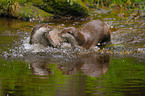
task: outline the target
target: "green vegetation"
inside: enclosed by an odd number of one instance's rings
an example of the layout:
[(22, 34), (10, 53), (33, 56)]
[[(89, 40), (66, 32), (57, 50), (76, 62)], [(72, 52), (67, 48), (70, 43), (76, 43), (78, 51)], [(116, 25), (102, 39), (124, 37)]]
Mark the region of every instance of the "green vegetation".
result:
[(45, 19), (43, 18), (48, 17), (53, 16), (53, 15), (42, 10), (32, 5), (34, 4), (30, 3), (26, 3), (26, 0), (20, 1), (22, 0), (11, 0), (13, 1), (9, 0), (3, 0), (1, 1), (0, 2), (0, 15), (2, 15), (11, 17), (25, 19), (25, 20), (32, 19), (36, 19), (34, 20), (41, 19)]
[(32, 1), (35, 6), (39, 7), (39, 8), (44, 10), (48, 12), (56, 15), (65, 16), (73, 16), (77, 17), (84, 16), (82, 17), (86, 16), (90, 15), (89, 14), (87, 6), (84, 5), (81, 1), (82, 0), (76, 0), (78, 1), (73, 0), (68, 1), (68, 2), (65, 0), (51, 0), (53, 1), (49, 0), (47, 1), (41, 0), (37, 1)]
[(83, 16), (84, 17), (89, 16), (89, 12), (87, 6), (83, 4), (81, 0), (49, 0), (3, 0), (1, 1), (0, 2), (0, 15), (8, 16), (18, 18), (29, 20), (31, 19), (38, 20), (45, 20), (45, 17), (49, 17), (54, 16), (51, 14), (54, 14), (56, 16), (70, 16), (79, 17)]
[(23, 19), (29, 20), (31, 19), (36, 20), (40, 20), (45, 21), (43, 20), (47, 19), (52, 16), (59, 17), (63, 16), (68, 17), (86, 17), (90, 15), (88, 7), (100, 8), (101, 7), (107, 7), (117, 9), (115, 8), (123, 10), (124, 9), (138, 9), (142, 10), (145, 9), (145, 1), (143, 0), (1, 0), (0, 3), (0, 15), (3, 16), (8, 16)]
[(83, 3), (88, 3), (93, 6), (95, 4), (97, 4), (97, 7), (111, 6), (115, 5), (119, 5), (119, 7), (128, 7), (133, 8), (138, 7), (143, 8), (141, 7), (145, 8), (145, 1), (143, 0), (81, 0), (85, 2)]

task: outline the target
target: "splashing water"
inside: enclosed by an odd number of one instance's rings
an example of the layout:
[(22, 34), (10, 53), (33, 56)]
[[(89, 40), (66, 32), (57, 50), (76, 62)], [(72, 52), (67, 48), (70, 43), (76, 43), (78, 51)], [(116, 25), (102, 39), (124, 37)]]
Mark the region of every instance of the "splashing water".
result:
[(25, 34), (25, 35), (19, 42), (20, 42), (22, 43), (18, 43), (14, 45), (13, 46), (12, 48), (8, 48), (8, 50), (3, 52), (3, 57), (8, 58), (25, 58), (23, 57), (28, 56), (35, 55), (42, 56), (42, 55), (47, 57), (62, 58), (72, 58), (77, 57), (74, 55), (79, 54), (77, 53), (83, 51), (79, 49), (74, 50), (70, 48), (71, 49), (61, 49), (49, 47), (43, 47), (42, 45), (38, 44), (34, 44), (30, 45), (29, 43), (30, 37), (28, 34)]

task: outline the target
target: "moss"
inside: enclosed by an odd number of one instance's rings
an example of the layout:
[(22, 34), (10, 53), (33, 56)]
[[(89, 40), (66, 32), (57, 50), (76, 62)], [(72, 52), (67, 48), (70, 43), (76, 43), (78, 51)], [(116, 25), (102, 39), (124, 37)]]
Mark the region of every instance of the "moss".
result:
[(3, 13), (5, 12), (3, 7), (3, 9), (2, 14), (9, 15), (12, 17), (23, 19), (28, 20), (42, 20), (42, 21), (49, 17), (53, 16), (53, 15), (42, 10), (34, 6), (33, 5), (33, 4), (29, 2), (27, 3), (23, 3), (21, 6), (19, 3), (15, 2), (16, 3), (13, 3), (10, 5), (9, 6), (6, 10), (6, 13)]
[(56, 15), (65, 16), (74, 16), (78, 17), (83, 16), (81, 17), (88, 16), (89, 16), (89, 12), (87, 7), (80, 1), (82, 0), (75, 0), (77, 1), (70, 0), (70, 2), (67, 2), (67, 0), (43, 0), (43, 1), (41, 0), (41, 4), (39, 3), (34, 2), (35, 5), (44, 10), (48, 12), (52, 13)]
[[(89, 16), (89, 12), (87, 7), (85, 6), (81, 0), (70, 0), (67, 2), (69, 0), (67, 0), (4, 0), (0, 1), (0, 15), (3, 14), (6, 16), (10, 16), (18, 18), (27, 19), (25, 20), (34, 19), (43, 20), (48, 17), (53, 16), (52, 14), (56, 14), (54, 15), (57, 16), (69, 16), (80, 17), (84, 17)], [(50, 12), (51, 14), (49, 14)]]
[(29, 19), (42, 20), (46, 19), (45, 18), (53, 16), (53, 15), (46, 12), (36, 7), (31, 4), (25, 4), (24, 6), (20, 6), (16, 9), (15, 14), (16, 17), (24, 18)]
[(2, 15), (12, 17), (23, 19), (28, 20), (45, 20), (47, 17), (47, 19), (52, 16), (53, 16), (52, 14), (45, 12), (45, 11), (38, 8), (34, 6), (33, 5), (31, 2), (27, 2), (31, 0), (3, 0), (1, 1), (0, 2), (0, 15)]
[(8, 8), (7, 6), (10, 4), (8, 2), (0, 1), (0, 14), (7, 14)]

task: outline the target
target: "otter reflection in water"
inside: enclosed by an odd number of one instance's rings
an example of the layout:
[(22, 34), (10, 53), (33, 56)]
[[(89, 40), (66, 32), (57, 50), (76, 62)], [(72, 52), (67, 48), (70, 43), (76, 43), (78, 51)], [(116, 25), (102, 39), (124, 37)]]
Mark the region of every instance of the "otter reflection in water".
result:
[[(50, 69), (49, 66), (49, 64), (56, 64), (56, 68), (60, 70), (63, 74), (68, 75), (74, 75), (81, 71), (83, 73), (81, 74), (87, 75), (93, 77), (97, 77), (104, 74), (105, 73), (106, 73), (109, 66), (110, 60), (110, 56), (105, 54), (106, 55), (94, 54), (87, 54), (83, 55), (77, 58), (73, 58), (73, 62), (72, 59), (70, 61), (69, 59), (65, 61), (66, 60), (62, 59), (62, 57), (60, 61), (64, 63), (59, 63), (58, 65), (58, 62), (59, 60), (56, 61), (56, 57), (54, 61), (53, 62), (53, 57), (51, 61), (51, 58), (47, 59), (38, 58), (36, 59), (37, 58), (32, 58), (30, 62), (32, 69), (32, 73), (38, 75), (53, 75), (51, 74), (56, 72), (50, 72), (52, 71), (50, 70), (55, 71), (54, 69)], [(52, 61), (51, 62), (51, 63), (48, 62)]]
[(32, 71), (32, 75), (33, 74), (41, 76), (51, 75), (52, 73), (48, 67), (47, 65), (48, 59), (46, 59), (38, 57), (34, 56), (36, 57), (32, 57), (30, 60), (30, 63)]
[(93, 54), (85, 54), (87, 55), (83, 55), (77, 59), (79, 59), (80, 60), (75, 60), (75, 62), (67, 63), (68, 64), (63, 64), (60, 66), (59, 67), (60, 70), (63, 71), (64, 74), (70, 75), (74, 75), (79, 71), (81, 71), (83, 75), (87, 75), (93, 77), (97, 77), (101, 75), (102, 75), (107, 72), (109, 66), (110, 60), (110, 56), (106, 54), (107, 55)]
[(75, 43), (75, 45), (77, 40), (77, 43), (78, 45), (83, 47), (84, 48), (88, 49), (90, 48), (94, 48), (94, 46), (95, 46), (99, 45), (97, 46), (108, 44), (106, 43), (110, 42), (111, 38), (110, 40), (110, 31), (107, 25), (103, 22), (99, 20), (93, 20), (89, 22), (90, 23), (85, 24), (83, 28), (81, 30), (77, 29), (74, 27), (63, 28), (65, 29), (61, 31), (63, 32), (59, 33), (62, 35), (63, 38), (63, 35), (67, 33), (68, 34), (72, 34), (70, 35), (74, 36), (75, 40), (76, 40), (74, 43)]

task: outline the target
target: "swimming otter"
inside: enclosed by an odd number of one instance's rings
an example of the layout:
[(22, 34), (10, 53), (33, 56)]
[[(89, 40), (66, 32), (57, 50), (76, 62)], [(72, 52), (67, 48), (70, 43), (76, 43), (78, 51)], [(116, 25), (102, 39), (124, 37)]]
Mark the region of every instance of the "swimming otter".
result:
[(77, 45), (74, 43), (78, 43), (76, 42), (75, 41), (74, 35), (73, 37), (71, 34), (67, 34), (67, 33), (62, 36), (60, 35), (60, 31), (56, 30), (58, 29), (53, 29), (53, 30), (49, 32), (50, 37), (54, 43), (57, 48), (74, 48), (74, 45)]
[(100, 20), (93, 20), (88, 23), (86, 24), (85, 25), (81, 30), (76, 29), (75, 27), (71, 27), (65, 28), (62, 30), (60, 34), (63, 36), (63, 34), (69, 33), (70, 34), (75, 38), (79, 46), (83, 46), (82, 47), (87, 49), (92, 48), (93, 48), (97, 45), (99, 46), (107, 44), (109, 41), (110, 43), (110, 31), (108, 27), (105, 23)]
[(28, 43), (33, 44), (40, 44), (44, 46), (44, 47), (51, 46), (49, 47), (60, 48), (70, 48), (74, 45), (70, 43), (73, 41), (73, 43), (75, 39), (72, 35), (68, 34), (64, 34), (63, 38), (62, 36), (61, 38), (59, 34), (61, 32), (59, 31), (58, 30), (53, 28), (47, 24), (38, 24), (40, 25), (36, 25), (33, 29), (30, 37), (30, 42)]
[(70, 44), (70, 48), (74, 48), (79, 46), (77, 46), (78, 44), (78, 43), (74, 37), (75, 36), (70, 35), (72, 34), (67, 33), (63, 34), (59, 34), (59, 35), (63, 40), (62, 44), (61, 42), (61, 48), (63, 45), (64, 47), (66, 43), (67, 45)]
[(33, 29), (30, 37), (30, 42), (28, 43), (33, 44), (40, 44), (46, 47), (48, 46), (55, 47), (56, 47), (56, 46), (51, 38), (49, 34), (49, 30), (50, 32), (53, 28), (47, 24), (38, 24), (40, 25), (36, 25)]

